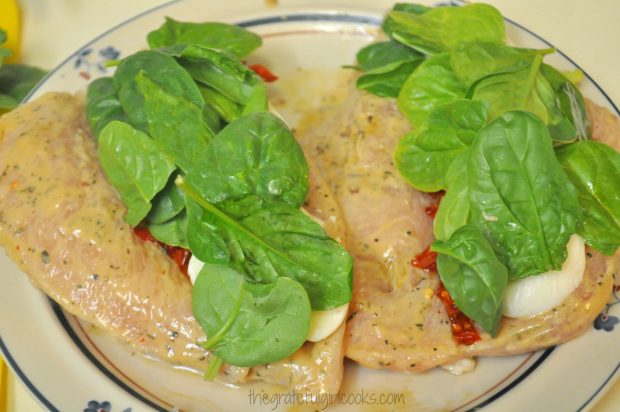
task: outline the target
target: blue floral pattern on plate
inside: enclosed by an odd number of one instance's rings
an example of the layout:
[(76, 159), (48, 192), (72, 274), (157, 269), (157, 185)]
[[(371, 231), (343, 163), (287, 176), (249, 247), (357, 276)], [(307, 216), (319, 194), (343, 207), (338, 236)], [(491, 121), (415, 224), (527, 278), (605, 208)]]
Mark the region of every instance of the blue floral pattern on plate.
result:
[[(94, 400), (90, 400), (92, 401), (89, 401), (87, 407), (82, 411), (85, 412), (112, 412), (111, 405), (111, 403), (107, 401), (99, 402)], [(131, 412), (132, 410), (131, 408), (127, 408), (122, 411), (123, 412)]]
[(599, 314), (594, 321), (594, 328), (597, 330), (603, 330), (607, 332), (613, 331), (616, 324), (620, 323), (618, 316), (610, 315), (609, 312), (612, 307), (620, 302), (620, 297), (617, 295), (620, 290), (620, 285), (615, 285), (613, 291), (613, 297), (612, 301), (608, 303), (602, 313)]
[(89, 80), (94, 70), (96, 70), (101, 73), (106, 73), (107, 70), (106, 63), (118, 59), (120, 55), (120, 51), (112, 46), (109, 46), (99, 49), (97, 53), (93, 53), (94, 49), (90, 47), (85, 48), (78, 52), (74, 62), (74, 68), (80, 70), (79, 75), (87, 80)]

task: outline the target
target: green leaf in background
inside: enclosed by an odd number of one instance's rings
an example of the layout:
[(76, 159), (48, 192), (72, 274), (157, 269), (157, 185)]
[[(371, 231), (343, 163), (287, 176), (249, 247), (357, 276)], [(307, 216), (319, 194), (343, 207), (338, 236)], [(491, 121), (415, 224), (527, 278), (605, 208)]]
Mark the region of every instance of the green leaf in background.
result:
[(446, 175), (446, 184), (447, 188), (444, 197), (442, 198), (434, 220), (434, 234), (436, 239), (442, 241), (447, 241), (455, 231), (469, 222), (470, 210), (467, 166), (469, 159), (469, 150), (466, 150), (457, 156), (451, 164)]
[(253, 366), (270, 363), (290, 356), (304, 344), (310, 324), (311, 309), (307, 294), (303, 287), (292, 279), (281, 277), (273, 283), (263, 285), (249, 282), (239, 273), (225, 266), (213, 265), (205, 265), (198, 277), (192, 292), (192, 303), (194, 315), (207, 334), (208, 340), (204, 346), (226, 362), (238, 366)]
[(393, 40), (390, 40), (371, 44), (361, 49), (356, 56), (358, 67), (365, 72), (380, 73), (390, 72), (405, 63), (425, 58), (424, 56), (416, 51)]
[[(313, 309), (324, 310), (332, 309), (348, 302), (351, 297), (352, 267), (352, 259), (340, 244), (327, 236), (322, 227), (298, 208), (282, 203), (266, 205), (261, 208), (251, 208), (251, 213), (239, 218), (202, 198), (197, 190), (185, 182), (180, 184), (188, 200), (188, 240), (190, 247), (196, 243), (192, 237), (197, 236), (211, 241), (212, 245), (204, 245), (196, 254), (199, 259), (208, 262), (218, 261), (242, 273), (260, 283), (272, 283), (282, 276), (290, 277), (303, 285), (309, 296)], [(197, 204), (191, 206), (190, 201)]]
[(195, 44), (211, 48), (224, 50), (233, 54), (240, 59), (245, 57), (259, 47), (263, 43), (261, 37), (239, 26), (224, 23), (216, 22), (197, 23), (177, 21), (167, 16), (165, 23), (157, 29), (148, 34), (147, 39), (150, 48), (156, 48), (167, 47), (179, 44)]
[(125, 123), (117, 121), (112, 121), (102, 129), (99, 140), (98, 153), (103, 170), (110, 181), (118, 191), (124, 204), (127, 208), (125, 219), (130, 225), (135, 227), (148, 213), (151, 207), (151, 200), (165, 185), (170, 175), (175, 168), (174, 163), (161, 153), (156, 143), (145, 134)]
[(505, 42), (505, 30), (503, 18), (497, 9), (487, 4), (478, 3), (457, 7), (436, 7), (421, 14), (402, 11), (393, 11), (389, 13), (390, 22), (388, 27), (395, 39), (402, 42), (408, 46), (426, 53), (435, 53), (451, 51), (462, 42), (481, 41), (500, 43)]
[(86, 115), (89, 123), (94, 135), (98, 137), (102, 129), (110, 122), (114, 120), (128, 122), (127, 116), (121, 104), (118, 95), (118, 91), (114, 79), (110, 77), (102, 77), (90, 83), (87, 90), (86, 103)]
[(192, 78), (184, 68), (180, 66), (174, 58), (156, 51), (140, 51), (122, 60), (115, 72), (114, 79), (121, 104), (130, 121), (131, 125), (144, 132), (148, 132), (147, 117), (145, 110), (145, 97), (137, 83), (138, 76), (147, 77), (168, 95), (180, 97), (193, 104), (202, 111), (204, 103), (202, 95)]
[(451, 67), (449, 52), (432, 56), (425, 61), (411, 74), (402, 87), (397, 100), (400, 111), (415, 125), (420, 125), (432, 110), (439, 105), (450, 102), (459, 98), (464, 98), (467, 91), (466, 87), (456, 76)]
[(250, 195), (258, 195), (257, 201), (273, 202), (281, 201), (299, 208), (307, 196), (308, 186), (308, 167), (301, 147), (287, 126), (276, 116), (268, 112), (263, 112), (246, 115), (232, 122), (217, 134), (205, 152), (202, 164), (187, 178), (200, 189), (201, 195), (211, 203), (219, 203), (229, 199), (238, 200)]
[(422, 61), (421, 59), (401, 64), (393, 70), (387, 72), (374, 74), (370, 72), (359, 77), (356, 82), (356, 88), (363, 90), (381, 97), (397, 98), (404, 83), (414, 70), (418, 67)]
[(417, 190), (428, 192), (435, 192), (447, 188), (446, 177), (448, 169), (455, 158), (469, 147), (487, 121), (487, 114), (484, 102), (460, 99), (435, 107), (430, 113), (417, 132), (411, 132), (401, 139), (395, 151), (395, 163), (401, 175)]
[(606, 255), (612, 255), (620, 246), (620, 154), (605, 144), (593, 141), (583, 141), (560, 147), (557, 151), (558, 158), (565, 171), (577, 190), (578, 199), (583, 213), (583, 218), (578, 232), (586, 241), (590, 245)]
[(465, 225), (460, 228), (446, 241), (435, 241), (430, 249), (438, 253), (437, 260), (437, 266), (442, 282), (459, 309), (483, 328), (487, 332), (494, 335), (497, 331), (502, 314), (501, 309), (501, 304), (508, 279), (508, 272), (506, 268), (496, 257), (492, 247), (477, 227), (472, 225)]
[(540, 119), (526, 112), (508, 112), (484, 127), (471, 147), (468, 165), (468, 182), (472, 223), (478, 225), (490, 241), (500, 259), (508, 268), (511, 279), (519, 278), (559, 269), (566, 258), (566, 245), (570, 236), (575, 232), (580, 213), (576, 191), (557, 160), (553, 148), (552, 141), (546, 126)]
[[(393, 7), (391, 11), (397, 11), (415, 14), (423, 14), (432, 9), (432, 7), (414, 3), (396, 3)], [(389, 18), (389, 13), (386, 15), (382, 24), (382, 29), (385, 34), (392, 38), (396, 37), (394, 32), (398, 30), (398, 26), (393, 19)], [(406, 42), (402, 42), (400, 43), (407, 44)], [(399, 34), (404, 35), (404, 32)]]

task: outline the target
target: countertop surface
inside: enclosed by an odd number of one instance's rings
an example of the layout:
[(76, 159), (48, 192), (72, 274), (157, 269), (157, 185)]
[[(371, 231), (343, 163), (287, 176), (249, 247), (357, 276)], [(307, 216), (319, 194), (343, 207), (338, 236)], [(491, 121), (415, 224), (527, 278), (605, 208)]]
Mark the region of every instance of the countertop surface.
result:
[[(583, 1), (578, 0), (486, 0), (496, 7), (507, 17), (536, 33), (553, 44), (569, 56), (595, 80), (616, 104), (620, 106), (620, 48), (617, 43), (620, 38), (620, 26), (617, 19), (620, 14), (620, 1), (612, 0)], [(22, 9), (22, 62), (48, 69), (53, 68), (95, 36), (137, 14), (162, 3), (161, 0), (132, 0), (128, 1), (114, 0), (101, 1), (71, 0), (22, 0), (20, 4)], [(14, 376), (8, 375), (8, 411), (37, 412), (43, 410)], [(618, 381), (592, 410), (596, 412), (620, 411), (620, 381)], [(328, 4), (327, 0), (316, 3)]]

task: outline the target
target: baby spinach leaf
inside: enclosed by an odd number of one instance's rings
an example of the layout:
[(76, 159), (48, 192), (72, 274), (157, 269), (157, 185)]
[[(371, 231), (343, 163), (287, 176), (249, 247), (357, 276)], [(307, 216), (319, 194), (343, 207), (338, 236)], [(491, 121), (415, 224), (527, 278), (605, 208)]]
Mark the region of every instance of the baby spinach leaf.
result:
[(212, 137), (211, 132), (203, 121), (202, 108), (180, 96), (167, 93), (162, 86), (152, 81), (145, 73), (141, 72), (135, 77), (136, 96), (140, 96), (142, 103), (143, 118), (150, 136), (159, 143), (160, 150), (164, 151), (184, 171), (195, 170), (201, 167), (208, 144)]
[(151, 224), (160, 224), (168, 221), (179, 214), (185, 207), (185, 200), (182, 192), (175, 183), (175, 180), (179, 173), (173, 173), (170, 177), (165, 187), (156, 195), (152, 201), (152, 207), (147, 217), (148, 222)]
[(476, 82), (491, 75), (509, 73), (531, 66), (535, 56), (548, 54), (553, 52), (553, 49), (536, 50), (532, 49), (515, 48), (504, 44), (492, 42), (482, 42), (468, 42), (459, 44), (451, 54), (451, 63), (454, 71), (461, 81), (470, 87)]
[(187, 218), (185, 210), (181, 212), (167, 221), (160, 223), (149, 223), (147, 226), (152, 236), (156, 239), (167, 245), (181, 247), (187, 249), (189, 248), (186, 232), (187, 222)]
[(145, 132), (148, 130), (147, 117), (145, 110), (145, 96), (138, 86), (137, 81), (138, 76), (147, 77), (163, 91), (172, 96), (181, 97), (194, 104), (197, 108), (202, 109), (204, 101), (200, 92), (193, 79), (184, 68), (179, 65), (175, 59), (157, 51), (148, 50), (138, 52), (122, 60), (116, 70), (114, 77), (120, 101), (124, 110), (133, 126)]
[(468, 179), (467, 167), (469, 156), (469, 148), (457, 156), (451, 164), (446, 175), (446, 184), (447, 188), (444, 197), (442, 198), (434, 220), (434, 234), (436, 239), (443, 241), (447, 241), (455, 231), (469, 222), (470, 207), (469, 202)]
[(147, 36), (147, 40), (150, 48), (156, 48), (167, 47), (179, 44), (195, 44), (207, 47), (224, 50), (233, 54), (240, 59), (245, 57), (259, 47), (262, 43), (261, 37), (239, 26), (217, 22), (196, 23), (188, 22), (181, 22), (166, 16), (166, 22), (156, 30), (150, 32)]
[(580, 213), (576, 192), (556, 158), (548, 130), (540, 119), (526, 112), (508, 112), (481, 129), (478, 137), (471, 146), (468, 167), (468, 181), (472, 223), (478, 225), (490, 241), (500, 259), (508, 268), (511, 279), (539, 274), (552, 269), (558, 270), (566, 258), (566, 244), (570, 236), (576, 232), (576, 224)]
[(100, 135), (98, 149), (99, 158), (103, 169), (110, 181), (118, 191), (127, 209), (125, 220), (132, 226), (136, 226), (147, 214), (151, 207), (150, 201), (166, 184), (168, 178), (175, 168), (174, 163), (166, 156), (162, 154), (157, 144), (145, 134), (120, 121), (112, 121), (103, 128)]
[(371, 44), (361, 49), (356, 56), (358, 67), (365, 72), (371, 72), (375, 74), (388, 72), (392, 71), (405, 63), (417, 60), (421, 60), (425, 57), (416, 51), (393, 40), (390, 40)]
[(217, 135), (205, 151), (202, 164), (193, 170), (192, 177), (188, 176), (188, 180), (201, 183), (196, 186), (209, 202), (218, 203), (228, 199), (240, 199), (251, 194), (258, 195), (257, 202), (268, 202), (281, 201), (299, 208), (307, 196), (308, 184), (308, 167), (301, 147), (286, 125), (276, 116), (268, 112), (263, 112), (246, 115), (232, 122)]
[(505, 38), (504, 20), (499, 11), (492, 6), (485, 4), (479, 3), (477, 4), (470, 4), (460, 7), (436, 7), (421, 14), (399, 11), (393, 11), (389, 13), (390, 22), (388, 26), (394, 38), (413, 48), (426, 53), (436, 53), (450, 51), (463, 42), (476, 41), (482, 41), (498, 43), (503, 43)]
[(112, 77), (102, 77), (91, 82), (88, 87), (86, 99), (86, 115), (94, 135), (98, 137), (102, 129), (111, 121), (116, 120), (128, 123), (127, 116), (119, 100), (117, 87)]
[(253, 94), (255, 87), (262, 84), (260, 77), (253, 71), (243, 64), (233, 55), (221, 50), (194, 45), (178, 45), (165, 49), (161, 49), (162, 53), (175, 57), (193, 79), (209, 86), (218, 91), (240, 105), (245, 105)]
[(449, 53), (443, 53), (432, 56), (425, 61), (411, 74), (402, 87), (397, 100), (401, 112), (415, 125), (421, 124), (426, 118), (429, 112), (437, 106), (466, 96), (467, 88), (456, 76), (451, 67)]
[(557, 151), (558, 158), (569, 178), (576, 187), (578, 199), (583, 213), (578, 232), (586, 241), (591, 246), (607, 255), (612, 255), (620, 245), (620, 154), (605, 144), (593, 141), (583, 141), (560, 147)]
[[(191, 247), (194, 242), (192, 237), (197, 235), (204, 239), (212, 240), (214, 245), (200, 250), (201, 255), (196, 254), (199, 259), (207, 262), (220, 261), (260, 283), (272, 283), (282, 276), (289, 277), (302, 284), (309, 296), (313, 309), (320, 310), (332, 309), (351, 300), (352, 259), (339, 244), (327, 236), (321, 227), (298, 208), (282, 203), (276, 203), (253, 209), (250, 213), (241, 218), (231, 215), (220, 205), (213, 204), (205, 199), (187, 182), (180, 182), (181, 187), (187, 198), (198, 205), (188, 205), (188, 241)], [(215, 253), (215, 256), (207, 256), (206, 253)]]
[(492, 247), (477, 227), (472, 225), (465, 225), (455, 231), (448, 241), (435, 241), (430, 249), (438, 253), (437, 260), (437, 266), (442, 282), (459, 309), (466, 315), (478, 323), (484, 330), (493, 335), (497, 332), (501, 315), (501, 303), (508, 280), (508, 271), (496, 256)]
[(460, 99), (435, 107), (417, 132), (411, 132), (401, 139), (395, 151), (395, 161), (397, 168), (403, 177), (416, 189), (427, 192), (434, 192), (447, 188), (446, 177), (448, 169), (455, 158), (461, 153), (468, 149), (482, 127), (486, 124), (487, 116), (484, 102)]
[(239, 273), (225, 266), (213, 265), (205, 265), (198, 277), (192, 293), (192, 302), (194, 315), (207, 334), (208, 340), (204, 346), (226, 362), (238, 366), (253, 366), (269, 363), (288, 357), (301, 347), (305, 341), (310, 323), (311, 309), (307, 294), (303, 287), (292, 279), (281, 277), (273, 283), (263, 285), (249, 282)]
[(574, 128), (574, 139), (579, 140), (586, 140), (590, 138), (590, 125), (585, 106), (584, 98), (578, 88), (560, 72), (551, 66), (542, 63), (541, 68), (542, 74), (550, 84), (556, 94), (556, 98), (561, 112)]
[(216, 90), (200, 83), (199, 88), (205, 100), (222, 119), (227, 123), (229, 123), (241, 116), (242, 110), (240, 106), (224, 95)]
[(401, 64), (391, 71), (379, 73), (369, 72), (359, 77), (356, 82), (356, 87), (381, 97), (397, 98), (404, 83), (411, 74), (418, 66), (422, 60), (417, 60)]
[(494, 119), (509, 111), (520, 110), (528, 111), (542, 119), (545, 124), (555, 123), (560, 120), (561, 115), (555, 101), (555, 95), (550, 84), (540, 73), (540, 66), (542, 62), (542, 56), (536, 54), (531, 65), (513, 72), (495, 75), (482, 79), (475, 88), (472, 99), (486, 101), (489, 105), (489, 119)]
[[(423, 14), (432, 9), (432, 7), (414, 3), (396, 3), (393, 7), (391, 11), (397, 11), (416, 14)], [(384, 33), (390, 37), (394, 38), (394, 31), (399, 29), (393, 19), (390, 18), (388, 13), (384, 19), (382, 25), (382, 29)], [(402, 42), (400, 43), (407, 44), (406, 42)]]

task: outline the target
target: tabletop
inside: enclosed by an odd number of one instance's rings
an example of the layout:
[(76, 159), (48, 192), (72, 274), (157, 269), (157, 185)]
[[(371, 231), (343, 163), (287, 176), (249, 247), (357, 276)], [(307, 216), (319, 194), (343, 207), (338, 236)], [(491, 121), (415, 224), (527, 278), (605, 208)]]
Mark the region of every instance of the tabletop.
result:
[[(620, 1), (610, 0), (585, 1), (581, 0), (485, 0), (495, 6), (506, 16), (543, 37), (572, 58), (594, 79), (616, 104), (620, 104), (620, 48), (615, 42), (620, 38), (620, 25), (616, 22), (620, 12)], [(160, 0), (132, 0), (128, 1), (114, 0), (101, 1), (73, 0), (21, 0), (22, 18), (22, 45), (21, 62), (49, 69), (53, 68), (95, 36), (139, 13), (164, 2)], [(9, 373), (7, 382), (8, 394), (8, 411), (40, 412), (41, 408), (16, 378)], [(596, 412), (608, 412), (620, 410), (620, 379), (592, 410)], [(329, 4), (326, 0), (317, 0), (317, 3)]]

